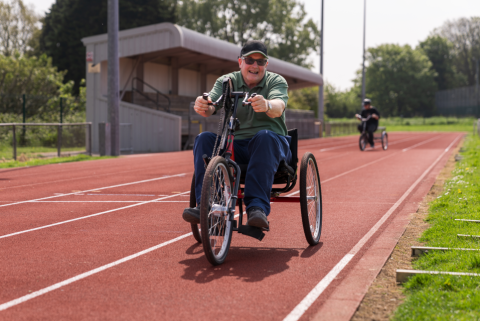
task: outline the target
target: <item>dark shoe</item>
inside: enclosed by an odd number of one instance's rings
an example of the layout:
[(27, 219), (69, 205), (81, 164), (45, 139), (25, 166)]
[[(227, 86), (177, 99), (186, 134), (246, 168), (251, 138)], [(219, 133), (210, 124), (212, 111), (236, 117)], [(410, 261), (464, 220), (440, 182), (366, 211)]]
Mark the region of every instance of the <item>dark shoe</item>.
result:
[(374, 148), (374, 143), (372, 143), (370, 144), (371, 148)]
[(247, 210), (247, 214), (248, 218), (247, 225), (252, 226), (258, 227), (259, 228), (263, 228), (268, 229), (269, 225), (267, 218), (264, 212), (261, 208), (257, 207), (252, 207), (248, 209)]
[(200, 224), (200, 209), (199, 207), (195, 207), (193, 208), (186, 208), (184, 211), (182, 216), (185, 221), (192, 224)]

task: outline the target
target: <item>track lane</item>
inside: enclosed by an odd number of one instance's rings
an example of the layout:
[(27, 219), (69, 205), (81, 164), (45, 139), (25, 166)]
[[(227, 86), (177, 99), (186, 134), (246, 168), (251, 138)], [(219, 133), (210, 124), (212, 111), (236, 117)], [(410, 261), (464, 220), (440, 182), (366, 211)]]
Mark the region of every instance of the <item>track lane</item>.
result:
[[(288, 266), (290, 262), (292, 263), (297, 261), (298, 257), (307, 256), (309, 255), (303, 253), (306, 251), (298, 250), (305, 248), (305, 243), (298, 217), (291, 222), (291, 216), (283, 217), (284, 215), (280, 215), (282, 216), (282, 220), (275, 219), (277, 210), (285, 214), (285, 211), (289, 211), (298, 212), (298, 205), (294, 204), (288, 204), (288, 206), (280, 205), (283, 207), (280, 209), (274, 203), (273, 208), (274, 206), (275, 216), (271, 218), (274, 225), (276, 220), (277, 224), (282, 224), (275, 227), (279, 232), (283, 232), (286, 234), (278, 233), (274, 233), (270, 232), (267, 238), (272, 241), (268, 245), (263, 247), (263, 250), (258, 250), (259, 256), (255, 258), (255, 253), (257, 246), (251, 246), (256, 244), (251, 244), (252, 242), (247, 239), (242, 240), (239, 236), (235, 236), (234, 240), (238, 239), (241, 244), (245, 241), (247, 250), (240, 250), (245, 247), (239, 247), (239, 254), (244, 253), (239, 257), (233, 253), (236, 246), (232, 247), (232, 252), (229, 256), (228, 262), (232, 257), (232, 265), (234, 261), (236, 265), (240, 264), (239, 270), (237, 265), (234, 269), (235, 271), (231, 273), (229, 271), (226, 276), (222, 271), (228, 271), (228, 269), (220, 268), (220, 278), (224, 277), (229, 279), (231, 282), (231, 276), (235, 277), (239, 277), (243, 282), (249, 282), (244, 280), (244, 278), (249, 278), (253, 280), (250, 282), (258, 282), (258, 278), (253, 277), (249, 275), (247, 268), (247, 272), (242, 272), (240, 270), (245, 270), (241, 267), (247, 264), (251, 269), (255, 267), (244, 262), (253, 259), (249, 256), (251, 251), (254, 251), (253, 255), (254, 259), (253, 261), (257, 264), (256, 267), (260, 266), (260, 273), (258, 274), (266, 274), (260, 279), (264, 283), (266, 279), (276, 280), (271, 283), (265, 284), (265, 287), (278, 288), (277, 282), (281, 282), (281, 277), (280, 279), (276, 278), (276, 274), (272, 272), (267, 272), (272, 268), (270, 260), (267, 264), (263, 261), (265, 253), (271, 253), (265, 256), (276, 261), (280, 260), (282, 268), (277, 271), (276, 270), (277, 274), (281, 274), (285, 273), (294, 268), (293, 266), (289, 267)], [(202, 263), (196, 261), (204, 261), (203, 255), (200, 253), (196, 255), (199, 257), (192, 262), (191, 261), (191, 257), (186, 260), (188, 261), (181, 261), (187, 266), (186, 270), (190, 271), (184, 275), (186, 279), (192, 281), (192, 277), (189, 273), (192, 271), (207, 271), (205, 272), (200, 272), (199, 276), (198, 278), (194, 277), (195, 282), (200, 281), (201, 284), (209, 283), (213, 282), (219, 278), (215, 278), (209, 281), (209, 278), (212, 278), (212, 272), (214, 276), (216, 273)], [(329, 226), (327, 231), (327, 225), (329, 225), (326, 220), (326, 226), (324, 227), (325, 231), (324, 236), (322, 236), (322, 242), (325, 235), (324, 245), (327, 241), (330, 243), (335, 241), (338, 245), (338, 240), (335, 239), (331, 240), (328, 231), (332, 231), (337, 230), (340, 235), (344, 229), (338, 230)], [(324, 190), (326, 194), (325, 197), (325, 210), (329, 212), (335, 211), (335, 209), (339, 206), (329, 207), (327, 199), (329, 194), (326, 188)], [(288, 247), (283, 247), (284, 250), (275, 250), (277, 247), (282, 249), (281, 244), (285, 245), (285, 240), (283, 235), (288, 235), (292, 233), (296, 234), (294, 239), (294, 237), (289, 237)], [(347, 211), (352, 208), (352, 204), (350, 204), (350, 207), (343, 208), (341, 211)], [(293, 247), (291, 243), (298, 243), (298, 248)], [(295, 265), (295, 269), (305, 264), (304, 260), (300, 266)], [(197, 302), (199, 300), (193, 300), (203, 306), (201, 300)], [(132, 305), (127, 303), (126, 307), (133, 308)], [(311, 258), (315, 256), (316, 253), (313, 253), (312, 255), (306, 258)], [(345, 188), (344, 184), (340, 184), (339, 188)], [(317, 251), (324, 251), (324, 247), (322, 247)], [(250, 302), (254, 303), (254, 301), (248, 299), (246, 303)], [(362, 211), (361, 214), (368, 214), (368, 210), (367, 212)], [(178, 211), (175, 218), (178, 222)], [(285, 256), (290, 257), (289, 260), (285, 260)], [(147, 285), (147, 289), (151, 289), (153, 287)], [(264, 266), (266, 270), (265, 271), (261, 269), (262, 266)], [(120, 311), (125, 311), (125, 308), (120, 308)], [(185, 316), (187, 312), (183, 313), (180, 314)], [(187, 301), (181, 300), (181, 302), (187, 303)], [(270, 301), (267, 305), (273, 305)], [(163, 305), (163, 309), (167, 309), (167, 307)], [(202, 287), (196, 290), (201, 291)], [(353, 233), (352, 236), (353, 237), (357, 234)], [(328, 252), (326, 247), (324, 252)], [(174, 253), (174, 257), (179, 253)], [(322, 259), (319, 263), (317, 264), (322, 264)], [(289, 277), (294, 277), (294, 275), (289, 275)], [(233, 266), (229, 265), (230, 270)], [(265, 291), (259, 291), (264, 294)], [(181, 295), (181, 293), (177, 293), (177, 295)], [(189, 287), (192, 284), (188, 283)], [(108, 291), (108, 288), (103, 290)], [(170, 264), (175, 262), (173, 260)], [(263, 311), (256, 311), (261, 313)], [(255, 289), (259, 290), (256, 286)], [(136, 310), (138, 313), (138, 309), (133, 309)], [(331, 204), (335, 206), (335, 203)], [(355, 208), (353, 205), (353, 211)], [(258, 244), (262, 245), (262, 243), (258, 243)], [(270, 274), (274, 274), (271, 277)], [(225, 283), (224, 286), (228, 286)], [(115, 314), (113, 311), (109, 310), (110, 311)], [(369, 223), (364, 223), (367, 225)], [(94, 304), (95, 308), (97, 306)], [(265, 245), (267, 245), (264, 241)], [(338, 248), (335, 250), (339, 250)], [(196, 268), (200, 268), (199, 270)], [(241, 286), (238, 288), (242, 288)], [(164, 293), (162, 294), (168, 295)], [(268, 296), (268, 292), (266, 295)], [(164, 310), (161, 311), (165, 312)]]
[[(27, 232), (67, 223), (83, 218), (87, 218), (98, 215), (93, 213), (87, 215), (71, 217), (66, 220), (62, 214), (62, 221), (55, 221), (54, 216), (48, 221), (46, 221), (47, 217), (43, 216), (39, 219), (42, 224), (37, 223), (37, 227), (31, 228), (32, 224), (35, 222), (35, 218), (31, 218), (29, 207), (23, 212), (28, 214), (25, 221), (25, 214), (22, 214), (21, 209), (10, 212), (14, 216), (14, 220), (10, 222), (8, 215), (4, 217), (5, 224), (0, 229), (0, 236), (9, 237)], [(76, 200), (80, 194), (84, 194), (89, 191), (100, 192), (106, 189), (111, 193), (118, 189), (120, 194), (137, 193), (154, 193), (163, 190), (161, 186), (150, 187), (152, 181), (154, 185), (156, 181), (168, 178), (183, 177), (186, 175), (182, 174), (170, 175), (162, 177), (133, 182), (93, 189), (85, 191), (77, 191), (70, 193), (57, 193), (56, 195), (40, 199), (25, 201), (24, 203), (36, 202), (40, 200), (46, 200), (54, 198), (60, 198), (70, 200)], [(380, 154), (384, 157), (379, 157), (373, 154), (364, 153), (362, 159), (367, 160), (373, 159), (373, 161), (364, 164), (347, 171), (331, 176), (332, 170), (324, 177), (322, 172), (322, 168), (320, 169), (322, 180), (324, 184), (333, 179), (336, 179), (349, 174), (357, 170), (370, 166), (387, 158), (395, 156), (395, 153)], [(102, 213), (109, 213), (122, 209), (125, 205), (117, 209), (102, 204)], [(25, 225), (25, 222), (31, 227), (18, 230), (9, 230), (9, 226), (21, 227)], [(22, 204), (22, 202), (17, 203), (1, 205), (0, 206), (16, 205)], [(323, 162), (322, 166), (331, 167), (328, 163)], [(323, 159), (331, 161), (334, 156)], [(296, 191), (291, 194), (294, 195), (298, 193), (298, 185)], [(99, 193), (90, 193), (96, 195), (98, 200)], [(402, 139), (397, 142), (405, 143)], [(33, 205), (38, 209), (39, 205)], [(50, 214), (59, 215), (53, 212)], [(191, 178), (187, 178), (187, 183)], [(143, 199), (138, 202), (145, 201)], [(382, 151), (377, 149), (377, 152)], [(345, 161), (349, 161), (347, 158)], [(179, 186), (177, 189), (181, 189)]]

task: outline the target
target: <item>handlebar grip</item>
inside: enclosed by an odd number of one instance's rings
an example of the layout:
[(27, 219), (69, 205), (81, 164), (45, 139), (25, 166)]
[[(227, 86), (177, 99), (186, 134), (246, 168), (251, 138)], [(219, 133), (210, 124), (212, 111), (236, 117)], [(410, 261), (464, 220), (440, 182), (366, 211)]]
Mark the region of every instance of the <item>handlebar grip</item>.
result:
[(258, 94), (254, 93), (249, 97), (252, 98), (256, 96)]
[(208, 101), (209, 94), (208, 93), (204, 93), (203, 95), (203, 99), (207, 101)]

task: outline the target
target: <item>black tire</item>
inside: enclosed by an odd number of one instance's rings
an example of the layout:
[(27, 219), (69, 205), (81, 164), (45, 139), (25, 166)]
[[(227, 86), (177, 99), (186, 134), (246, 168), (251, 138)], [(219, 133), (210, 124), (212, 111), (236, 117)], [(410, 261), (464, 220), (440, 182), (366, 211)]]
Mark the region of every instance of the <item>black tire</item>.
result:
[[(195, 185), (195, 173), (194, 173), (192, 178), (190, 194), (190, 200), (189, 207), (191, 207), (192, 208), (196, 206), (196, 202)], [(191, 224), (191, 228), (193, 235), (195, 239), (198, 243), (202, 243), (202, 241), (199, 229), (199, 224)]]
[(300, 167), (300, 202), (303, 227), (306, 239), (310, 245), (314, 245), (318, 244), (321, 235), (322, 225), (322, 206), (321, 185), (316, 161), (314, 155), (308, 152), (303, 155)]
[(383, 130), (381, 139), (382, 145), (383, 150), (387, 150), (388, 148), (388, 134), (384, 131)]
[(210, 161), (205, 174), (202, 190), (200, 212), (200, 222), (202, 242), (205, 254), (209, 262), (213, 265), (218, 265), (223, 263), (229, 251), (233, 228), (232, 222), (229, 220), (228, 207), (230, 205), (232, 193), (232, 181), (228, 164), (223, 157), (217, 156)]
[(361, 134), (360, 138), (359, 139), (359, 147), (361, 151), (364, 151), (366, 147), (367, 143), (367, 135), (365, 134)]

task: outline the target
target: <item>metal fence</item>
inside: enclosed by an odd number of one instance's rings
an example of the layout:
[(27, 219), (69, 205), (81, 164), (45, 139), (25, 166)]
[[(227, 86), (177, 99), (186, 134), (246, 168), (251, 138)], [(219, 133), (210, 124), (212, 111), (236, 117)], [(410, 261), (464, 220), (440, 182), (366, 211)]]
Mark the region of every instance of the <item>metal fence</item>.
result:
[(357, 133), (358, 131), (357, 127), (359, 123), (357, 122), (329, 122), (325, 124), (325, 136), (327, 137), (332, 136), (349, 135)]
[(470, 86), (468, 87), (464, 87), (440, 91), (435, 94), (435, 105), (437, 110), (437, 114), (447, 116), (473, 116), (480, 117), (480, 91), (478, 86)]
[(16, 161), (19, 150), (23, 154), (33, 157), (37, 157), (62, 156), (62, 148), (68, 150), (68, 155), (81, 153), (92, 154), (92, 123), (88, 122), (82, 123), (4, 123), (0, 124), (0, 151), (1, 159), (10, 159), (9, 154)]

